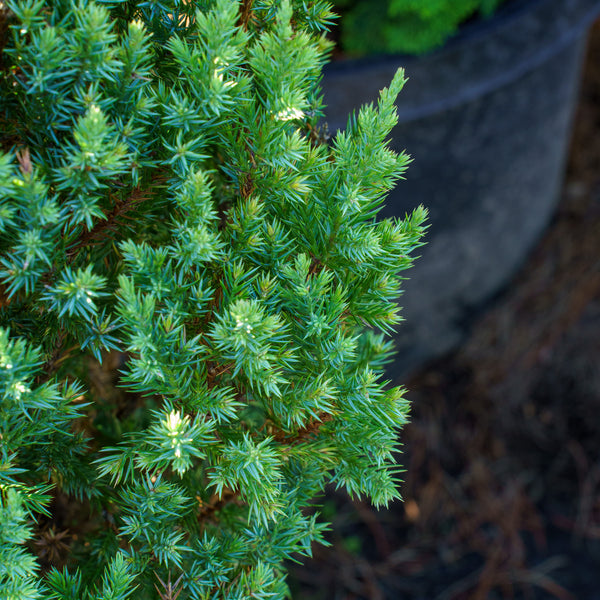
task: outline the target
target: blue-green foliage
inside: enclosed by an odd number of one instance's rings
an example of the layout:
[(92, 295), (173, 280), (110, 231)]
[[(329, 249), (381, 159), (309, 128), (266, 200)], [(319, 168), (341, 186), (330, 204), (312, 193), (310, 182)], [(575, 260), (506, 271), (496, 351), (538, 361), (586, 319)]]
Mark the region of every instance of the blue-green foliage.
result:
[[(323, 34), (333, 18), (327, 2), (278, 1), (9, 0), (0, 14), (10, 28), (0, 51), (0, 598), (109, 599), (174, 597), (212, 599), (283, 598), (286, 594), (284, 559), (310, 555), (312, 542), (323, 542), (324, 523), (307, 508), (330, 481), (381, 506), (398, 497), (394, 455), (408, 408), (401, 391), (381, 380), (393, 349), (384, 336), (400, 321), (397, 303), (402, 271), (409, 267), (423, 232), (423, 208), (402, 220), (375, 220), (386, 194), (402, 176), (409, 158), (390, 151), (386, 141), (396, 121), (394, 102), (405, 80), (399, 71), (375, 106), (366, 106), (329, 145), (320, 132), (319, 79), (330, 45)], [(101, 376), (118, 357), (118, 387)], [(59, 517), (54, 511), (59, 503), (72, 507)]]

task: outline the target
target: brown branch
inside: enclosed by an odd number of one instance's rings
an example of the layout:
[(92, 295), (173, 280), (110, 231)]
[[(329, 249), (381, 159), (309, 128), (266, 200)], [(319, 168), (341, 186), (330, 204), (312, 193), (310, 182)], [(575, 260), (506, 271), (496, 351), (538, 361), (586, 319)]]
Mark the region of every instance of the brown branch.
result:
[(132, 191), (128, 198), (123, 201), (116, 203), (111, 212), (106, 215), (106, 219), (97, 223), (92, 229), (83, 233), (74, 245), (68, 251), (69, 262), (71, 262), (81, 248), (96, 244), (105, 238), (110, 230), (112, 229), (132, 211), (142, 203), (150, 198), (154, 187), (167, 181), (167, 177), (163, 174), (153, 179), (150, 186), (147, 188), (143, 189), (138, 186)]
[(50, 380), (63, 362), (70, 356), (72, 351), (79, 346), (69, 348), (66, 350), (63, 348), (66, 336), (65, 332), (61, 329), (55, 344), (51, 355), (47, 359), (40, 371), (36, 379), (36, 383), (40, 385), (45, 382)]
[(217, 378), (226, 373), (230, 373), (234, 366), (234, 364), (232, 363), (221, 365), (211, 361), (207, 361), (207, 372), (206, 376), (207, 384), (208, 389), (212, 389), (217, 383)]
[(243, 27), (244, 31), (247, 31), (249, 23), (251, 19), (253, 0), (243, 0), (241, 9), (237, 24), (239, 27)]
[(0, 70), (3, 70), (3, 52), (9, 36), (9, 29), (10, 21), (14, 18), (14, 13), (8, 8), (4, 2), (0, 2)]
[(324, 266), (322, 262), (316, 257), (312, 257), (311, 265), (309, 271), (309, 276), (314, 275), (320, 273)]
[(290, 444), (292, 446), (298, 445), (300, 443), (308, 440), (319, 433), (322, 425), (333, 420), (334, 416), (330, 413), (321, 415), (320, 420), (313, 420), (305, 427), (300, 429), (291, 436), (282, 431), (276, 432), (273, 436), (274, 440), (278, 442)]
[(159, 588), (156, 584), (154, 584), (157, 591), (161, 600), (177, 600), (183, 588), (180, 584), (183, 578), (183, 574), (182, 573), (173, 585), (171, 582), (171, 573), (169, 569), (167, 584), (162, 580), (157, 573), (154, 573), (162, 586), (164, 593)]
[(0, 284), (0, 309), (10, 304), (11, 300), (7, 293), (6, 287), (4, 284)]
[(214, 494), (207, 503), (200, 501), (198, 516), (199, 521), (209, 521), (216, 513), (224, 508), (228, 505), (234, 503), (240, 505), (243, 503), (235, 491), (226, 488), (220, 496)]
[(32, 172), (32, 166), (30, 153), (28, 147), (18, 149), (16, 153), (16, 157), (20, 167), (21, 172), (25, 175), (30, 175)]
[(315, 148), (320, 147), (318, 146), (328, 145), (331, 138), (331, 134), (329, 133), (328, 124), (326, 123), (319, 127), (316, 127), (309, 122), (305, 122), (305, 126), (307, 133), (307, 137), (312, 147)]
[(245, 199), (248, 199), (253, 193), (255, 188), (254, 181), (251, 173), (246, 173), (243, 178), (242, 186), (241, 184), (240, 189), (241, 196)]

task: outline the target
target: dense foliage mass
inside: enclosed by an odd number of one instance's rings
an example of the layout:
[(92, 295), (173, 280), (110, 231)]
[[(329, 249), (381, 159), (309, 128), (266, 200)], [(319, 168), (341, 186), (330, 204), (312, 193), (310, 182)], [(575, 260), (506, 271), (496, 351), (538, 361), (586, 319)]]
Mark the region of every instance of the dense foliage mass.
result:
[(7, 0), (0, 10), (0, 599), (158, 598), (205, 599), (283, 598), (286, 594), (284, 559), (309, 554), (312, 542), (323, 541), (324, 527), (311, 503), (329, 481), (382, 506), (398, 496), (394, 455), (408, 408), (400, 390), (381, 381), (392, 348), (384, 336), (399, 321), (397, 300), (401, 278), (423, 233), (424, 209), (402, 220), (376, 220), (377, 211), (409, 160), (387, 149), (386, 139), (395, 123), (394, 101), (404, 82), (400, 71), (374, 106), (365, 107), (330, 141), (320, 127), (319, 77), (330, 45), (323, 34), (333, 15), (327, 2), (275, 1)]
[(459, 26), (469, 19), (490, 16), (504, 0), (334, 0), (335, 7), (342, 12), (340, 39), (342, 48), (349, 53), (357, 55), (376, 53), (392, 53), (423, 54), (441, 46), (451, 35), (455, 34)]

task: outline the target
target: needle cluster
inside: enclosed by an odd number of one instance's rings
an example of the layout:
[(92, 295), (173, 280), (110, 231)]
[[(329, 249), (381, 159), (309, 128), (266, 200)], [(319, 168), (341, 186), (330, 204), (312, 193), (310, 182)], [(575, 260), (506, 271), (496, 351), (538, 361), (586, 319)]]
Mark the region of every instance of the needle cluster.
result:
[[(383, 382), (384, 366), (393, 354), (386, 336), (399, 321), (400, 274), (411, 265), (411, 254), (421, 243), (425, 211), (421, 208), (403, 220), (377, 220), (378, 210), (406, 168), (409, 157), (391, 152), (386, 141), (395, 123), (394, 101), (405, 81), (400, 70), (376, 103), (351, 116), (347, 130), (328, 140), (319, 125), (322, 112), (319, 82), (330, 45), (324, 34), (334, 15), (324, 0), (160, 0), (4, 0), (0, 16), (0, 224), (0, 597), (13, 599), (236, 599), (286, 597), (284, 560), (310, 554), (312, 542), (324, 542), (325, 527), (312, 503), (329, 482), (383, 506), (398, 497), (398, 432), (409, 410), (401, 389)], [(98, 373), (117, 363), (116, 385), (98, 384)]]

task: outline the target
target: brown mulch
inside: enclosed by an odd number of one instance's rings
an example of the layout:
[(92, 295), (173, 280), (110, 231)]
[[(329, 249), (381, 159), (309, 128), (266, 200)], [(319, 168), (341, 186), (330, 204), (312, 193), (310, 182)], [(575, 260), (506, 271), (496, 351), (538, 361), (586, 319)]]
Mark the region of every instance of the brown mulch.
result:
[(301, 567), (293, 566), (290, 583), (294, 598), (357, 600), (483, 600), (489, 598), (584, 600), (600, 599), (600, 60), (600, 21), (591, 35), (562, 199), (552, 224), (513, 282), (475, 325), (468, 340), (458, 350), (420, 371), (406, 382), (413, 407), (412, 423), (403, 431), (404, 453), (399, 459), (406, 467), (403, 501), (377, 513), (362, 502), (350, 502), (340, 493), (330, 492), (323, 508), (333, 523), (330, 548), (314, 547), (314, 560)]

